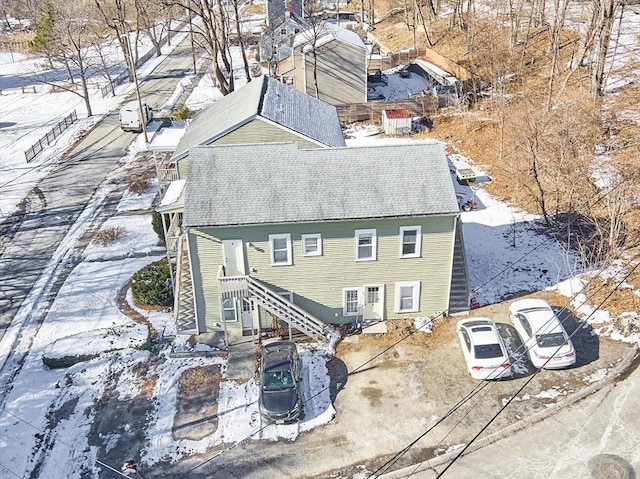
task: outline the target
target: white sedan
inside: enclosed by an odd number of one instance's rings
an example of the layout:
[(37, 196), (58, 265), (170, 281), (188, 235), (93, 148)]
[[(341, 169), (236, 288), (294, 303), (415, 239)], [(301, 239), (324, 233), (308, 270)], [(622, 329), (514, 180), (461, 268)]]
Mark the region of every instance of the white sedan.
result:
[(516, 301), (510, 305), (509, 309), (511, 320), (522, 341), (524, 346), (527, 350), (532, 363), (536, 368), (557, 369), (568, 367), (574, 365), (576, 361), (576, 354), (572, 343), (560, 321), (548, 303), (541, 299), (526, 299)]
[(512, 375), (511, 364), (503, 341), (498, 332), (494, 322), (487, 318), (472, 318), (459, 321), (457, 325), (457, 330), (469, 374), (476, 379), (500, 379)]

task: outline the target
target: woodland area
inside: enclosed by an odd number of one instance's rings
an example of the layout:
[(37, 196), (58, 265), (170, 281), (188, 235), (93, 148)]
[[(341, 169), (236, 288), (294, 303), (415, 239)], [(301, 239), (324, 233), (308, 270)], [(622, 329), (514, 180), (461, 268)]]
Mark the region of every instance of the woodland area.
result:
[[(637, 250), (640, 233), (637, 157), (640, 153), (640, 98), (637, 79), (638, 57), (628, 58), (613, 70), (611, 59), (621, 54), (616, 47), (615, 27), (629, 5), (622, 0), (512, 0), (492, 3), (475, 0), (403, 0), (356, 0), (339, 8), (354, 11), (368, 22), (359, 33), (374, 39), (384, 51), (429, 47), (472, 72), (475, 81), (459, 107), (443, 109), (434, 119), (430, 135), (447, 142), (451, 151), (463, 154), (490, 175), (492, 181), (483, 185), (489, 192), (543, 218), (540, 226), (580, 253), (585, 267), (619, 256), (621, 248), (632, 253)], [(212, 58), (212, 74), (223, 95), (234, 90), (230, 45), (241, 45), (243, 53), (255, 39), (240, 33), (242, 14), (264, 11), (263, 2), (188, 0), (1, 0), (3, 29), (0, 47), (31, 51), (67, 68), (71, 82), (80, 81), (90, 113), (86, 84), (87, 73), (102, 69), (109, 78), (107, 65), (87, 64), (86, 48), (99, 49), (107, 41), (115, 41), (135, 61), (138, 54), (135, 36), (144, 31), (152, 39), (159, 55), (161, 36), (170, 34), (172, 22), (184, 20), (186, 11), (192, 13), (194, 40)], [(303, 1), (307, 12), (317, 12), (332, 6), (332, 2)], [(605, 90), (610, 77), (629, 79), (625, 85), (613, 92)], [(9, 21), (9, 17), (30, 19), (31, 29), (15, 28)], [(243, 70), (249, 79), (249, 64), (245, 53)]]

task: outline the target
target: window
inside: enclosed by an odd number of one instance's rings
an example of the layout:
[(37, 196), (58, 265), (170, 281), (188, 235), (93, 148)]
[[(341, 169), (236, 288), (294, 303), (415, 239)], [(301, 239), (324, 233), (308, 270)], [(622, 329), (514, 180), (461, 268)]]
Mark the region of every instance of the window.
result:
[(401, 258), (416, 257), (420, 257), (421, 253), (421, 226), (412, 226), (410, 227), (400, 227), (400, 250), (399, 255)]
[(287, 31), (286, 28), (281, 28), (280, 30), (280, 34), (284, 36), (287, 35)]
[(290, 75), (283, 75), (282, 80), (283, 83), (289, 85), (293, 85), (294, 83), (294, 77)]
[(404, 282), (396, 283), (395, 288), (395, 312), (399, 313), (406, 312), (415, 312), (419, 311), (419, 304), (420, 284), (419, 280), (414, 282)]
[(359, 288), (344, 288), (343, 291), (343, 316), (356, 316), (362, 313), (362, 290)]
[(223, 316), (223, 321), (228, 322), (236, 322), (237, 318), (234, 298), (229, 298), (224, 300), (222, 304)]
[(376, 233), (376, 229), (364, 229), (360, 230), (355, 230), (355, 255), (356, 261), (371, 261), (376, 260), (376, 250), (377, 246)]
[(322, 251), (321, 234), (303, 234), (301, 236), (302, 250), (303, 256), (318, 256), (322, 255)]
[(275, 234), (273, 235), (269, 235), (270, 249), (271, 266), (290, 265), (292, 264), (291, 241), (290, 234)]

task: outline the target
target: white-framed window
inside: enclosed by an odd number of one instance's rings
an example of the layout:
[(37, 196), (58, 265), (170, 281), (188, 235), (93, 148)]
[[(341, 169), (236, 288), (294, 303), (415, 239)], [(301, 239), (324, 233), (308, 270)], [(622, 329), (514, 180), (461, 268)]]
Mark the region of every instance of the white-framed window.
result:
[(413, 281), (411, 282), (399, 282), (395, 284), (395, 313), (411, 312), (415, 312), (419, 311), (420, 281)]
[(292, 257), (291, 236), (288, 234), (277, 234), (269, 235), (270, 251), (271, 266), (292, 265)]
[(283, 83), (289, 85), (293, 85), (294, 83), (294, 76), (290, 75), (283, 75), (282, 80)]
[(301, 237), (302, 250), (303, 256), (322, 256), (322, 242), (320, 234), (302, 234)]
[(420, 257), (421, 253), (421, 226), (405, 226), (400, 228), (399, 258), (407, 258)]
[(287, 31), (286, 28), (281, 28), (280, 30), (280, 34), (283, 35), (287, 35)]
[(376, 260), (377, 248), (377, 244), (376, 229), (362, 229), (360, 230), (355, 230), (355, 257), (356, 261), (372, 261)]
[(277, 292), (278, 295), (281, 296), (291, 303), (294, 303), (293, 292), (289, 291), (284, 291), (282, 292)]
[(234, 298), (228, 298), (222, 301), (222, 307), (223, 321), (228, 322), (237, 322), (238, 320), (235, 301)]
[(356, 316), (362, 314), (362, 294), (363, 296), (362, 288), (344, 288), (342, 293), (343, 297), (343, 316)]

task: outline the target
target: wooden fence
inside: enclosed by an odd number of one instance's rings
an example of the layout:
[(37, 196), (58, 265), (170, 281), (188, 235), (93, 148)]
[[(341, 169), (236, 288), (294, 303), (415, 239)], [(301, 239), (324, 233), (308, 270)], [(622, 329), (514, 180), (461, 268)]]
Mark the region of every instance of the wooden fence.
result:
[(12, 88), (2, 89), (0, 91), (0, 95), (14, 94), (37, 93), (37, 90), (35, 85), (28, 85), (30, 86), (25, 86)]
[(418, 116), (428, 117), (437, 111), (439, 101), (437, 97), (431, 96), (421, 96), (412, 98), (396, 100), (389, 102), (374, 102), (336, 106), (341, 122), (346, 123), (350, 123), (364, 121), (372, 122), (378, 124), (382, 124), (382, 110), (407, 109), (413, 112)]
[(35, 158), (44, 148), (50, 144), (68, 128), (72, 124), (77, 120), (77, 114), (75, 110), (55, 125), (52, 129), (25, 152), (26, 161), (29, 162)]

